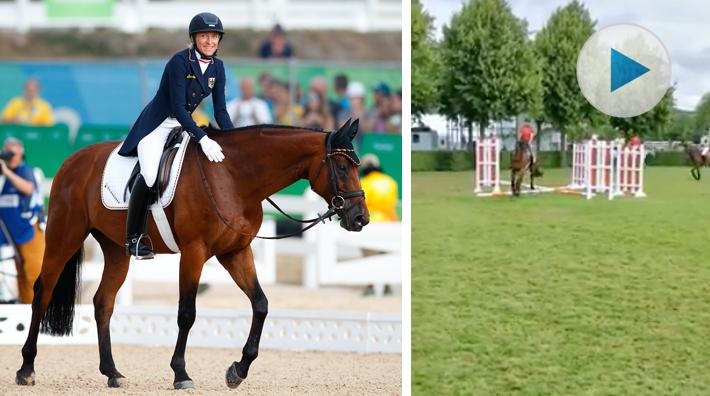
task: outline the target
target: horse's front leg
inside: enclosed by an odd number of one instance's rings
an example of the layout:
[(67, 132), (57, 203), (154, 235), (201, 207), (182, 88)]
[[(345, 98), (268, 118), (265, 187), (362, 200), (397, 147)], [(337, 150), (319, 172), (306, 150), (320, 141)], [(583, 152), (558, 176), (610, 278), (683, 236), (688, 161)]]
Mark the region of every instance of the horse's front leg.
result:
[(185, 367), (185, 352), (188, 334), (195, 321), (196, 311), (196, 298), (199, 281), (204, 264), (207, 259), (206, 254), (199, 254), (193, 251), (191, 254), (186, 248), (182, 253), (180, 261), (179, 288), (179, 304), (177, 320), (179, 331), (174, 352), (170, 365), (173, 370), (175, 375), (173, 384), (175, 389), (191, 389), (195, 387), (194, 383), (187, 373)]
[(234, 388), (238, 387), (247, 376), (251, 364), (258, 355), (259, 344), (264, 324), (268, 311), (268, 301), (261, 288), (258, 281), (251, 246), (240, 251), (218, 256), (218, 259), (240, 288), (248, 297), (252, 305), (253, 315), (250, 331), (242, 352), (242, 359), (238, 362), (234, 362), (228, 369), (226, 375), (227, 387)]
[(116, 369), (112, 353), (110, 333), (110, 321), (114, 308), (116, 296), (126, 277), (129, 266), (130, 257), (125, 255), (124, 247), (115, 244), (101, 234), (96, 234), (96, 238), (101, 246), (103, 252), (105, 263), (101, 281), (93, 300), (95, 311), (95, 318), (97, 326), (100, 360), (99, 371), (109, 378), (107, 382), (109, 387), (118, 387), (122, 386), (121, 379), (125, 377)]

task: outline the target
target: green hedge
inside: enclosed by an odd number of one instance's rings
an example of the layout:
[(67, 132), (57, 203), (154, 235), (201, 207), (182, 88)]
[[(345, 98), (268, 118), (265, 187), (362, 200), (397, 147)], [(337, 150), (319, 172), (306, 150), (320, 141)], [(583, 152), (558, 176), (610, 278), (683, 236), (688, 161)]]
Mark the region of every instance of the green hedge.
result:
[[(451, 171), (472, 170), (474, 167), (474, 157), (471, 153), (463, 151), (413, 151), (411, 158), (412, 171)], [(659, 152), (646, 157), (646, 164), (650, 166), (689, 166), (686, 152)], [(543, 169), (548, 168), (557, 168), (561, 167), (562, 160), (561, 152), (555, 151), (540, 152), (538, 159)], [(510, 161), (510, 152), (506, 151), (501, 151), (501, 169), (508, 169)], [(568, 152), (566, 157), (567, 167), (571, 167), (572, 156), (572, 152)]]
[(411, 162), (412, 171), (455, 171), (473, 169), (473, 157), (470, 153), (463, 151), (412, 151)]

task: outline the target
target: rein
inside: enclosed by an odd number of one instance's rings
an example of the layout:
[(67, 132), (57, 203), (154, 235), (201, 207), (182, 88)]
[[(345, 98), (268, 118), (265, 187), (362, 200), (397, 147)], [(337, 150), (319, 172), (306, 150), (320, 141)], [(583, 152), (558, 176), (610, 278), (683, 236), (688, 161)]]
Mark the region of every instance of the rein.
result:
[(291, 220), (297, 222), (309, 225), (299, 230), (291, 233), (269, 237), (247, 234), (234, 228), (229, 223), (219, 209), (213, 193), (206, 177), (200, 158), (200, 152), (197, 145), (194, 146), (197, 156), (198, 167), (202, 181), (213, 209), (221, 221), (231, 230), (236, 233), (262, 239), (282, 239), (301, 234), (321, 222), (325, 223), (325, 219), (330, 220), (335, 215), (337, 210), (343, 209), (347, 199), (358, 197), (364, 197), (364, 190), (341, 192), (337, 187), (337, 182), (335, 176), (335, 170), (331, 157), (335, 155), (342, 155), (351, 160), (344, 152), (347, 151), (355, 151), (350, 149), (341, 149), (331, 150), (331, 134), (328, 134), (326, 141), (326, 157), (321, 164), (315, 178), (319, 176), (323, 166), (327, 163), (330, 168), (330, 180), (335, 194), (331, 200), (328, 210), (323, 214), (314, 219), (302, 220), (294, 218), (283, 211), (271, 198), (267, 197), (266, 200), (277, 210)]

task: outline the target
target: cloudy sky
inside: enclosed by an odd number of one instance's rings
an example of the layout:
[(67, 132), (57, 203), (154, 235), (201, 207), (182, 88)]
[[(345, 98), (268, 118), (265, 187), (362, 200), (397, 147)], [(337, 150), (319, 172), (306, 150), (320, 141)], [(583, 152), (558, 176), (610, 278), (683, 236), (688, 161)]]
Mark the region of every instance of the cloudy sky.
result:
[[(655, 33), (667, 47), (672, 63), (672, 81), (677, 84), (676, 107), (687, 110), (693, 110), (704, 93), (710, 92), (710, 0), (588, 0), (583, 2), (592, 17), (597, 22), (596, 29), (618, 23), (632, 23), (640, 25)], [(516, 17), (527, 19), (531, 31), (536, 31), (542, 28), (554, 10), (568, 3), (568, 0), (507, 0)], [(441, 27), (449, 22), (451, 16), (461, 8), (462, 0), (421, 0), (427, 11), (434, 17), (437, 30), (437, 37), (441, 37)]]

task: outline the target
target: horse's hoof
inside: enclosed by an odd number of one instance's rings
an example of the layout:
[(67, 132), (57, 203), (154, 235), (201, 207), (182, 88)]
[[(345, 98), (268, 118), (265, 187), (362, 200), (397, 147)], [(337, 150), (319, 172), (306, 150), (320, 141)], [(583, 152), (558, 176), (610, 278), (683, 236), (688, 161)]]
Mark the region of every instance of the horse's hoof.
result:
[(226, 383), (229, 388), (234, 389), (238, 387), (244, 380), (246, 378), (242, 378), (238, 375), (236, 367), (236, 361), (228, 369), (226, 373)]
[(125, 383), (124, 377), (120, 376), (122, 377), (117, 377), (109, 378), (107, 382), (108, 387), (111, 388), (119, 388), (126, 384)]
[(178, 390), (187, 389), (195, 389), (194, 381), (190, 380), (184, 380), (186, 381), (182, 381), (176, 382), (174, 384), (174, 388)]
[(17, 371), (16, 376), (15, 382), (17, 385), (30, 386), (34, 386), (35, 384), (35, 373), (33, 372), (28, 376), (23, 376), (18, 372)]

